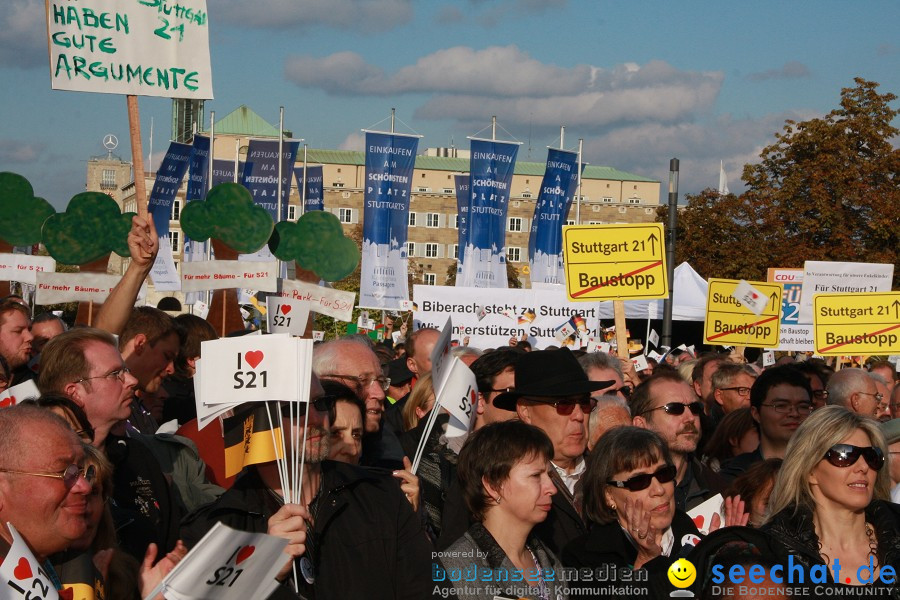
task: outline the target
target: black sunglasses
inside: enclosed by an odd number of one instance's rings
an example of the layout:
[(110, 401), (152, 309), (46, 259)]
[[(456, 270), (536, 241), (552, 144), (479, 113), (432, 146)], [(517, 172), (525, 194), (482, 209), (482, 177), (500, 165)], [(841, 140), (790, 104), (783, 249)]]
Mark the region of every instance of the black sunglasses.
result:
[[(337, 397), (332, 395), (322, 395), (312, 401), (313, 406), (320, 412), (330, 412), (336, 404)], [(293, 408), (291, 402), (281, 402), (281, 408), (282, 416), (290, 418), (293, 410), (293, 416), (300, 414), (304, 414), (305, 408), (299, 403), (297, 403), (297, 408)]]
[(662, 467), (652, 474), (642, 474), (634, 476), (624, 481), (619, 481), (613, 480), (607, 481), (607, 484), (613, 486), (620, 488), (625, 488), (633, 492), (641, 491), (649, 487), (654, 477), (661, 484), (665, 484), (673, 481), (676, 475), (676, 467), (673, 465), (667, 465)]
[(850, 467), (856, 463), (861, 455), (869, 467), (877, 471), (883, 467), (885, 460), (884, 456), (880, 448), (871, 446), (862, 447), (846, 444), (836, 444), (829, 449), (824, 455), (824, 459), (828, 460), (834, 466), (843, 468)]
[(685, 409), (689, 409), (694, 416), (697, 416), (703, 413), (703, 404), (698, 401), (687, 404), (676, 402), (671, 402), (659, 407), (647, 410), (643, 414), (657, 410), (664, 410), (668, 414), (678, 416), (684, 414)]
[(530, 398), (526, 397), (524, 399), (552, 406), (556, 409), (557, 414), (561, 416), (567, 416), (573, 413), (576, 405), (580, 406), (583, 413), (588, 416), (596, 405), (597, 400), (589, 397), (576, 399), (570, 398), (566, 398), (548, 402), (541, 398)]

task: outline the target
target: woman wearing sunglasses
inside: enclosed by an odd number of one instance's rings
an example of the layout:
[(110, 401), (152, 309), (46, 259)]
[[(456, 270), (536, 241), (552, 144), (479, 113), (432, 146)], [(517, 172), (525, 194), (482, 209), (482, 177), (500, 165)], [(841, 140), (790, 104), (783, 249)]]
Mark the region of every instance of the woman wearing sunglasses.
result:
[(630, 426), (613, 428), (602, 436), (590, 454), (584, 480), (584, 515), (593, 525), (588, 533), (573, 540), (563, 549), (562, 562), (567, 567), (596, 568), (606, 565), (636, 569), (644, 568), (665, 571), (684, 545), (691, 545), (699, 539), (699, 533), (688, 514), (676, 509), (674, 499), (676, 470), (665, 442), (658, 434), (646, 429)]
[[(781, 564), (786, 565), (789, 557), (793, 556), (793, 563), (802, 565), (807, 578), (815, 565), (824, 565), (830, 582), (857, 585), (883, 582), (897, 591), (896, 573), (900, 573), (900, 507), (889, 502), (889, 470), (886, 466), (886, 444), (876, 421), (850, 412), (839, 406), (827, 406), (814, 412), (796, 431), (789, 444), (769, 502), (769, 517), (760, 530), (766, 532)], [(834, 570), (835, 561), (839, 562), (840, 570), (836, 577)]]

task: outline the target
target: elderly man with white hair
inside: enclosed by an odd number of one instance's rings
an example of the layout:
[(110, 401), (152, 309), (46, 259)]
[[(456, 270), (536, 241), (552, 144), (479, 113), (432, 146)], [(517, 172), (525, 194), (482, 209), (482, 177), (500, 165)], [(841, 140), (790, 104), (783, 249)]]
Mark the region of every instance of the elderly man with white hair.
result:
[(875, 380), (867, 371), (857, 368), (848, 368), (838, 371), (831, 376), (827, 385), (828, 404), (838, 405), (858, 414), (876, 419), (880, 419), (882, 415), (889, 414), (888, 399), (879, 391)]

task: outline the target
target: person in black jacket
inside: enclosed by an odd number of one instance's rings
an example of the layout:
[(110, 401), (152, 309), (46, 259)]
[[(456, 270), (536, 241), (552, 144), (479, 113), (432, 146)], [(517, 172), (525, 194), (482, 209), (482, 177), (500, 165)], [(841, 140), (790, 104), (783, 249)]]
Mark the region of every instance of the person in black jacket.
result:
[[(217, 521), (244, 531), (265, 532), (290, 540), (285, 552), (294, 560), (287, 560), (278, 577), (282, 584), (272, 598), (296, 598), (294, 583), (303, 598), (314, 597), (318, 600), (355, 598), (420, 600), (433, 592), (430, 571), (431, 548), (420, 520), (389, 473), (327, 460), (329, 441), (328, 429), (332, 398), (326, 396), (317, 379), (313, 375), (308, 420), (300, 425), (296, 435), (305, 439), (305, 464), (298, 503), (286, 503), (275, 461), (248, 467), (222, 497), (188, 516), (183, 523), (182, 536), (189, 547), (197, 542)], [(286, 420), (283, 429), (291, 425)], [(292, 581), (294, 571), (298, 579)]]

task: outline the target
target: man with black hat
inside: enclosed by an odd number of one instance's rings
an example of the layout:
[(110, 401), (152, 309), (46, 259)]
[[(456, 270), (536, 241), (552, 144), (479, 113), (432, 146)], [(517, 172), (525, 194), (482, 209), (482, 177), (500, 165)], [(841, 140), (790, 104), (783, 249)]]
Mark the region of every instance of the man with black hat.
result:
[(558, 491), (552, 498), (552, 507), (547, 519), (535, 527), (534, 534), (557, 555), (568, 541), (587, 532), (581, 513), (581, 490), (578, 484), (585, 469), (585, 456), (587, 437), (587, 420), (595, 402), (591, 397), (591, 392), (613, 385), (613, 381), (590, 381), (574, 356), (567, 348), (557, 350), (534, 351), (521, 357), (515, 365), (515, 388), (496, 397), (493, 403), (495, 407), (516, 412), (520, 420), (542, 429), (553, 441), (554, 453), (550, 475)]
[(398, 435), (403, 432), (402, 409), (411, 391), (415, 374), (407, 367), (407, 358), (399, 357), (387, 363), (387, 371), (390, 382), (387, 392), (387, 405), (385, 409), (384, 422)]

